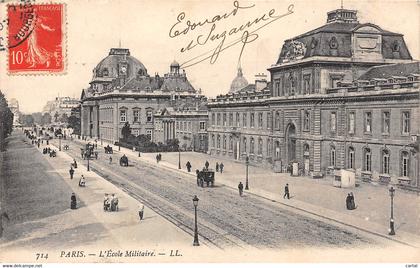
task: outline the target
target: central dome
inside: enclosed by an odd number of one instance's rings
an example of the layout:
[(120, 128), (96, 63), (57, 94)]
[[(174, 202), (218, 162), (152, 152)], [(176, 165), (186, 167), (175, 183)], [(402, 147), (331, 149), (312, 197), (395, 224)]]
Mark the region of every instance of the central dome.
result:
[(139, 60), (134, 57), (130, 56), (130, 52), (129, 49), (119, 48), (111, 48), (109, 55), (99, 62), (99, 64), (94, 68), (93, 73), (93, 80), (113, 79), (118, 77), (122, 75), (126, 77), (128, 80), (138, 75), (145, 76), (147, 75), (147, 70), (143, 64)]
[(249, 84), (247, 80), (243, 77), (242, 68), (240, 67), (238, 67), (238, 71), (237, 75), (232, 82), (231, 85), (229, 92), (230, 93), (235, 93), (244, 88)]

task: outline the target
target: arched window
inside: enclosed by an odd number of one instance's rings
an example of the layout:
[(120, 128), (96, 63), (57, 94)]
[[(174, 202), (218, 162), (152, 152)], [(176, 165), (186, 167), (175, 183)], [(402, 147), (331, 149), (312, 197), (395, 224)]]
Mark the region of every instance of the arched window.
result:
[(332, 145), (330, 148), (330, 166), (335, 167), (336, 165), (336, 153), (335, 146)]
[(227, 142), (226, 137), (227, 136), (223, 135), (223, 149), (226, 149), (226, 144)]
[(366, 148), (364, 149), (364, 153), (363, 162), (364, 160), (363, 169), (366, 171), (371, 171), (371, 159), (372, 157), (370, 148)]
[(216, 135), (212, 134), (212, 147), (216, 147), (215, 140), (215, 136)]
[(409, 159), (409, 153), (405, 151), (404, 150), (401, 154), (401, 176), (404, 177), (409, 177), (410, 162)]
[(381, 172), (384, 174), (389, 174), (390, 166), (390, 155), (389, 150), (385, 149), (383, 150), (382, 151), (382, 168)]
[(233, 140), (232, 136), (229, 136), (229, 150), (233, 150)]
[(245, 137), (243, 137), (243, 152), (247, 153), (245, 152), (247, 152), (247, 138)]
[(306, 142), (303, 147), (303, 156), (305, 157), (309, 157), (310, 153), (309, 150), (309, 146)]
[(217, 147), (219, 150), (220, 146), (220, 136), (218, 133), (217, 138)]
[(280, 154), (281, 156), (280, 151), (280, 143), (281, 142), (277, 141), (275, 143), (275, 154), (276, 160), (279, 160), (280, 158)]
[(355, 169), (355, 151), (353, 147), (349, 147), (348, 152), (348, 168), (353, 169)]
[(253, 154), (254, 152), (254, 139), (252, 136), (250, 139), (250, 154)]

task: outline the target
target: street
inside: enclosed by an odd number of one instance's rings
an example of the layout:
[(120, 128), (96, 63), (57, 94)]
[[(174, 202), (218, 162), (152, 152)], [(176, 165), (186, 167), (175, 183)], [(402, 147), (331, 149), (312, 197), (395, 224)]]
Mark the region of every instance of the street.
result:
[[(109, 164), (109, 155), (104, 154), (101, 147), (97, 147), (100, 152), (98, 160), (90, 160), (90, 168), (103, 177), (122, 188), (132, 196), (141, 200), (150, 207), (185, 231), (189, 232), (193, 225), (193, 215), (192, 196), (197, 195), (200, 199), (198, 207), (200, 236), (220, 248), (253, 246), (259, 248), (289, 248), (302, 246), (339, 247), (359, 247), (363, 245), (374, 244), (374, 240), (365, 235), (354, 232), (284, 209), (273, 203), (263, 199), (248, 195), (240, 198), (237, 192), (229, 188), (218, 185), (216, 176), (216, 186), (212, 188), (205, 188), (197, 187), (195, 181), (168, 170), (146, 165), (129, 158), (129, 167), (123, 167), (118, 164), (120, 156), (114, 145), (113, 163)], [(71, 142), (67, 140), (70, 148), (67, 152), (79, 162), (87, 163), (80, 158), (80, 149), (83, 145), (78, 142)], [(52, 143), (58, 146), (57, 140)]]

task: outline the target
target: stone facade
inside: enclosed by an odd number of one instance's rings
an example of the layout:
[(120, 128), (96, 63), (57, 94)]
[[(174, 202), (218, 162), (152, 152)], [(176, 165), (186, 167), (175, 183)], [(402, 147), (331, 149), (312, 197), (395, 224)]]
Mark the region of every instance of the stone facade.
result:
[(401, 34), (388, 32), (373, 24), (360, 24), (357, 20), (356, 11), (342, 9), (328, 13), (328, 23), (317, 29), (285, 41), (277, 63), (269, 68), (271, 79), (268, 87), (260, 91), (244, 91), (217, 97), (209, 103), (209, 153), (243, 160), (248, 155), (250, 160), (261, 165), (271, 166), (276, 171), (285, 171), (284, 167), (293, 161), (299, 162), (302, 173), (317, 176), (333, 173), (335, 169), (353, 169), (359, 177), (367, 180), (404, 182), (419, 187), (418, 151), (411, 145), (413, 139), (420, 134), (418, 121), (419, 111), (419, 63), (412, 60)]
[(112, 48), (107, 56), (95, 67), (89, 88), (83, 90), (81, 98), (81, 131), (83, 136), (115, 142), (121, 138), (121, 129), (127, 121), (130, 125), (133, 135), (148, 135), (150, 140), (154, 140), (155, 125), (154, 116), (157, 111), (167, 107), (172, 107), (187, 103), (194, 105), (196, 99), (202, 99), (189, 82), (186, 76), (185, 71), (181, 73), (179, 63), (173, 62), (170, 66), (170, 72), (161, 77), (157, 73), (153, 77), (147, 74), (147, 70), (143, 64), (131, 55), (128, 49), (118, 48)]

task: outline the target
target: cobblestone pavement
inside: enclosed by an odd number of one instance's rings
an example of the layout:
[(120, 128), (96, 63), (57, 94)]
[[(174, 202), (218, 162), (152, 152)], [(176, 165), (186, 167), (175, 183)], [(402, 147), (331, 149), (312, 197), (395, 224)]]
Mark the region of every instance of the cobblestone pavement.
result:
[[(245, 247), (250, 246), (260, 248), (293, 248), (305, 246), (354, 248), (377, 245), (383, 246), (384, 241), (379, 242), (370, 235), (322, 221), (281, 207), (279, 205), (263, 199), (248, 195), (241, 198), (238, 193), (227, 187), (201, 188), (190, 178), (186, 179), (183, 175), (164, 169), (160, 169), (129, 158), (130, 167), (120, 167), (118, 161), (121, 154), (114, 151), (113, 163), (109, 164), (109, 155), (105, 155), (100, 148), (99, 159), (90, 161), (90, 165), (101, 175), (147, 203), (157, 211), (179, 226), (193, 226), (193, 213), (192, 198), (195, 194), (200, 198), (198, 215), (200, 235), (222, 248), (234, 246)], [(71, 144), (68, 153), (80, 161), (80, 153), (81, 143), (67, 142)]]

